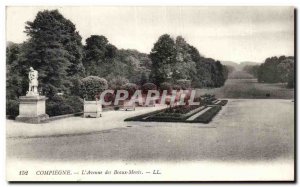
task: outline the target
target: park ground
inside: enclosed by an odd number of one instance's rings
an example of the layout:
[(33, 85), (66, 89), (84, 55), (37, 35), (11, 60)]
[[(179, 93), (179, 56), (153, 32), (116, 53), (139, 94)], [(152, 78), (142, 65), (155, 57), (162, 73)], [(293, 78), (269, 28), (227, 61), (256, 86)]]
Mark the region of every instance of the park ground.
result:
[[(93, 162), (114, 161), (126, 163), (139, 162), (155, 162), (174, 163), (191, 162), (195, 163), (208, 162), (211, 167), (217, 170), (216, 163), (226, 163), (232, 166), (237, 163), (244, 167), (262, 163), (252, 172), (259, 172), (269, 168), (276, 174), (275, 179), (289, 180), (293, 179), (294, 141), (294, 113), (293, 90), (287, 89), (281, 84), (259, 84), (253, 79), (229, 79), (224, 87), (208, 90), (220, 98), (230, 98), (228, 103), (209, 124), (164, 123), (154, 122), (124, 122), (125, 118), (146, 112), (155, 108), (141, 108), (135, 111), (114, 111), (104, 112), (102, 118), (96, 119), (85, 119), (78, 117), (56, 120), (42, 126), (31, 125), (30, 130), (25, 130), (27, 124), (19, 124), (13, 121), (7, 120), (7, 156), (8, 166), (16, 161), (21, 162), (31, 161), (48, 162), (70, 162), (81, 163), (86, 161)], [(237, 172), (240, 171), (232, 168), (224, 172)], [(273, 179), (270, 172), (270, 177), (260, 178), (264, 180)], [(220, 173), (216, 180), (224, 179)], [(245, 180), (253, 180), (248, 174)], [(233, 175), (225, 179), (234, 180)], [(266, 92), (270, 93), (270, 97), (266, 97)], [(253, 99), (255, 95), (260, 99)], [(241, 171), (246, 168), (240, 167)], [(281, 172), (291, 172), (285, 174)]]
[[(272, 84), (264, 83), (259, 83), (258, 84), (257, 79), (252, 78), (250, 79), (229, 79), (226, 81), (224, 86), (219, 88), (205, 89), (198, 89), (197, 93), (201, 95), (206, 93), (210, 94), (214, 94), (217, 98), (221, 98), (244, 99), (294, 99), (294, 89), (290, 89), (286, 88), (286, 84), (284, 83), (276, 83)], [(269, 96), (265, 95), (269, 94)]]
[[(16, 138), (12, 137), (8, 138), (7, 145), (7, 154), (8, 158), (17, 157), (24, 159), (39, 160), (96, 160), (120, 160), (133, 161), (138, 160), (143, 161), (164, 160), (245, 160), (270, 160), (280, 158), (293, 159), (294, 125), (294, 120), (293, 103), (289, 100), (260, 100), (237, 99), (231, 100), (209, 124), (164, 123), (158, 122), (125, 122), (120, 118), (116, 118), (112, 115), (108, 117), (112, 124), (120, 123), (118, 127), (91, 132), (33, 137)], [(101, 126), (101, 123), (94, 122), (94, 126)]]

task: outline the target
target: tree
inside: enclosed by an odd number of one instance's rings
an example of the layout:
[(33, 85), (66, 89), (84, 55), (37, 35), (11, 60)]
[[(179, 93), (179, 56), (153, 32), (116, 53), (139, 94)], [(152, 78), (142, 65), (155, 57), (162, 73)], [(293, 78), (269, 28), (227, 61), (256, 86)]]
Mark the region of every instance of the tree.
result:
[(12, 116), (14, 117), (18, 115), (19, 113), (19, 106), (18, 97), (22, 95), (22, 87), (23, 80), (21, 75), (20, 74), (20, 67), (18, 63), (19, 56), (21, 52), (22, 45), (13, 43), (8, 43), (6, 50), (6, 115)]
[(163, 34), (165, 35), (160, 36), (158, 40), (154, 45), (150, 53), (150, 58), (152, 62), (151, 72), (150, 76), (154, 83), (158, 85), (163, 82), (167, 81), (167, 80), (172, 73), (171, 68), (171, 66), (175, 63), (176, 57), (176, 48), (174, 40), (167, 34)]
[(19, 56), (20, 55), (22, 46), (19, 44), (11, 43), (7, 46), (6, 51), (6, 93), (7, 91), (6, 98), (9, 99), (18, 99), (18, 97), (22, 95), (22, 85), (23, 81), (21, 76), (20, 73), (21, 68), (18, 62)]
[(107, 78), (108, 82), (109, 88), (113, 90), (117, 90), (121, 89), (122, 86), (130, 82), (129, 81), (129, 80), (121, 76), (115, 76), (111, 75), (113, 76), (109, 76), (108, 80)]
[(295, 77), (294, 76), (295, 70), (293, 65), (288, 74), (288, 82), (287, 87), (290, 88), (294, 88), (295, 86)]
[(282, 83), (286, 83), (290, 82), (288, 86), (290, 87), (294, 84), (291, 82), (294, 78), (294, 74), (293, 76), (294, 69), (294, 57), (290, 57), (282, 56), (278, 57), (274, 56), (274, 57), (267, 58), (264, 63), (259, 66), (257, 72), (258, 81), (261, 82), (272, 83), (276, 83), (280, 82)]
[(147, 82), (149, 78), (149, 74), (151, 65), (151, 61), (148, 56), (147, 54), (141, 53), (136, 50), (132, 50), (128, 49), (127, 50), (121, 49), (117, 51), (117, 52), (115, 60), (117, 61), (119, 66), (123, 66), (121, 72), (118, 72), (119, 75), (120, 73), (125, 77), (131, 82), (136, 84), (140, 86)]
[(111, 62), (111, 61), (116, 55), (117, 48), (113, 45), (109, 43), (108, 39), (105, 36), (93, 35), (86, 39), (86, 44), (84, 47), (85, 54), (84, 57), (84, 65), (86, 69), (86, 75), (102, 76), (102, 77), (107, 75), (103, 75), (103, 72), (101, 72), (101, 65), (102, 65), (107, 62)]
[(291, 71), (294, 65), (294, 63), (292, 59), (283, 59), (282, 62), (281, 60), (277, 66), (279, 77), (279, 81), (282, 82), (288, 82), (290, 71)]
[(185, 41), (183, 37), (179, 36), (176, 39), (176, 44), (175, 42), (176, 48), (176, 61), (174, 66), (172, 66), (173, 78), (173, 79), (177, 80), (180, 79), (184, 79), (191, 80), (195, 79), (196, 73), (196, 63), (192, 60), (191, 51), (190, 45)]
[(227, 68), (217, 61), (211, 58), (206, 58), (200, 55), (199, 51), (194, 47), (186, 42), (182, 36), (178, 36), (175, 41), (168, 35), (166, 34), (161, 36), (155, 44), (151, 51), (150, 56), (152, 63), (150, 78), (155, 83), (159, 85), (163, 82), (170, 82), (175, 83), (180, 79), (188, 81), (191, 81), (192, 86), (197, 87), (218, 87), (223, 86), (228, 76), (228, 72)]
[(261, 65), (258, 72), (258, 81), (260, 82), (275, 83), (279, 81), (277, 65), (279, 64), (279, 60), (278, 57), (270, 57), (272, 58), (267, 58), (263, 64), (261, 64)]
[[(55, 93), (63, 91), (65, 92), (69, 92), (69, 88), (72, 87), (72, 77), (81, 77), (84, 73), (84, 69), (82, 63), (82, 49), (81, 38), (74, 24), (69, 20), (65, 18), (56, 10), (46, 10), (38, 12), (33, 22), (26, 22), (25, 32), (30, 37), (28, 41), (23, 55), (19, 61), (25, 66), (24, 71), (28, 71), (30, 65), (39, 71), (39, 75), (40, 87), (42, 87), (44, 93), (51, 98)], [(23, 76), (27, 76), (25, 72)]]
[(199, 51), (195, 47), (190, 45), (189, 47), (190, 49), (190, 53), (192, 60), (193, 61), (194, 61), (196, 66), (195, 69), (196, 71), (196, 75), (192, 81), (192, 85), (196, 87), (203, 87), (207, 86), (210, 78), (210, 72), (207, 68), (208, 66), (205, 61), (205, 58), (200, 55)]

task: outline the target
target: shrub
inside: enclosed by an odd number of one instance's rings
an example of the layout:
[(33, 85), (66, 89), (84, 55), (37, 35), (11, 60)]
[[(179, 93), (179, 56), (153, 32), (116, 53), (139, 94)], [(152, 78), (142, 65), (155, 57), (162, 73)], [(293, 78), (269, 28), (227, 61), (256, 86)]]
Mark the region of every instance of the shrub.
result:
[(142, 90), (143, 94), (147, 94), (149, 90), (157, 90), (157, 86), (155, 84), (151, 83), (146, 83), (142, 86)]
[(173, 90), (179, 91), (181, 88), (181, 86), (176, 84), (174, 85), (173, 86)]
[(201, 101), (204, 105), (208, 105), (212, 104), (213, 101), (216, 100), (216, 99), (215, 95), (211, 94), (205, 94), (201, 96)]
[[(63, 96), (55, 95), (52, 97), (48, 99), (46, 103), (46, 112), (49, 116), (53, 116), (76, 113), (84, 111), (83, 110), (83, 100), (78, 96)], [(6, 101), (6, 115), (11, 116), (9, 117), (15, 118), (19, 113), (19, 101), (17, 100), (11, 100), (11, 99)]]
[(75, 112), (74, 111), (70, 105), (65, 104), (61, 105), (57, 103), (53, 102), (49, 102), (47, 105), (46, 109), (46, 113), (50, 116), (55, 116), (67, 114), (71, 114)]
[(124, 84), (121, 88), (123, 90), (127, 90), (129, 93), (129, 98), (133, 95), (138, 88), (138, 86), (136, 84), (132, 83), (126, 83), (128, 84)]
[(13, 118), (16, 118), (14, 117), (18, 116), (19, 112), (19, 101), (17, 100), (7, 99), (6, 102), (6, 115), (8, 115)]
[(83, 108), (83, 101), (80, 97), (76, 96), (62, 96), (56, 95), (52, 97), (50, 101), (49, 99), (46, 104), (46, 113), (50, 116), (55, 116), (69, 114), (80, 112), (82, 112)]
[(177, 80), (177, 84), (182, 88), (180, 89), (186, 90), (191, 88), (191, 81), (189, 80), (183, 79), (179, 79), (181, 80)]
[(72, 107), (74, 113), (82, 112), (83, 110), (83, 99), (82, 99), (78, 96), (68, 96), (66, 97), (66, 96), (64, 97), (65, 99), (66, 104)]
[(121, 89), (122, 86), (130, 82), (129, 81), (129, 80), (124, 77), (120, 76), (115, 76), (117, 77), (114, 77), (110, 79), (108, 79), (108, 84), (110, 89), (115, 90)]
[(185, 94), (184, 101), (186, 104), (187, 105), (189, 105), (189, 103), (191, 96), (191, 92), (189, 91)]
[(108, 86), (107, 81), (103, 78), (101, 78), (97, 76), (89, 76), (87, 77), (82, 79), (81, 82), (81, 95), (82, 97), (90, 100), (94, 100), (95, 98), (101, 94), (101, 92), (102, 92), (108, 88)]
[(160, 89), (161, 91), (166, 90), (167, 90), (167, 93), (170, 94), (171, 94), (172, 90), (172, 84), (167, 82), (164, 82), (160, 84)]
[(115, 98), (115, 94), (111, 93), (106, 93), (104, 97), (104, 101), (107, 102), (114, 102)]

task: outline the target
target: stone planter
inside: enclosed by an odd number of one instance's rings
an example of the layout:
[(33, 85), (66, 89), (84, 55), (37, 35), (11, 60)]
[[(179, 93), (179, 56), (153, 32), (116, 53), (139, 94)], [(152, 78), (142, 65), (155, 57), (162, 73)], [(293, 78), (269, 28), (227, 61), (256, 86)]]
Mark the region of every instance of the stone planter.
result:
[(91, 117), (97, 118), (101, 117), (102, 109), (102, 104), (101, 100), (95, 101), (88, 101), (84, 100), (84, 118)]
[(135, 103), (128, 101), (124, 101), (123, 106), (123, 110), (128, 111), (129, 110), (133, 110), (134, 112), (135, 108)]

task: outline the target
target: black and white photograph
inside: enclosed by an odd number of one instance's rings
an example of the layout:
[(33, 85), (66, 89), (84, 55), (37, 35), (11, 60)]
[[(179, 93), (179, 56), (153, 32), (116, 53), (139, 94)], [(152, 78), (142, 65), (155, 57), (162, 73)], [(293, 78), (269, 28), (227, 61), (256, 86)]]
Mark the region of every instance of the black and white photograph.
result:
[(295, 25), (296, 9), (291, 6), (59, 6), (12, 6), (6, 6), (5, 18), (6, 50), (5, 64), (6, 80), (6, 117), (5, 121), (6, 137), (6, 180), (11, 182), (22, 181), (53, 181), (160, 182), (215, 182), (219, 181), (244, 182), (258, 182), (295, 181), (296, 91)]

